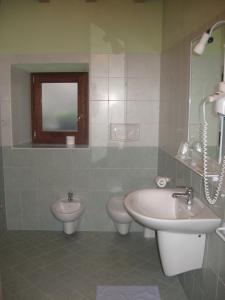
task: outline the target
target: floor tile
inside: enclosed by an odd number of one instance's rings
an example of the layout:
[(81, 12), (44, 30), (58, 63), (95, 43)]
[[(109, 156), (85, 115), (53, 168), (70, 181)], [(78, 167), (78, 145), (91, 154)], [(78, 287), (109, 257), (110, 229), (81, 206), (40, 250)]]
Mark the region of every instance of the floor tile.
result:
[(50, 300), (50, 297), (49, 297), (43, 293), (37, 288), (36, 287), (32, 287), (26, 290), (16, 294), (16, 299), (19, 300)]
[(163, 274), (155, 240), (145, 240), (142, 233), (131, 233), (126, 236), (120, 236), (116, 233), (104, 232), (80, 232), (69, 237), (64, 236), (61, 232), (39, 231), (9, 231), (0, 234), (0, 267), (2, 280), (5, 296), (4, 300), (75, 300), (96, 300), (96, 289), (98, 285), (155, 285), (159, 287), (161, 296), (161, 300), (186, 300), (186, 298), (177, 277), (167, 277)]

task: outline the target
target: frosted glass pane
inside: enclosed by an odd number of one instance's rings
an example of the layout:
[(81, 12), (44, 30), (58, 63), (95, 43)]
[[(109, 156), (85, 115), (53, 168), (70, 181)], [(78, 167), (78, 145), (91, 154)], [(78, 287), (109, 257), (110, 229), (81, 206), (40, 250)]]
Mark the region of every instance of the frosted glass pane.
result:
[(44, 131), (73, 131), (77, 130), (77, 117), (78, 119), (77, 110), (78, 107), (77, 102), (78, 83), (42, 83), (42, 125)]

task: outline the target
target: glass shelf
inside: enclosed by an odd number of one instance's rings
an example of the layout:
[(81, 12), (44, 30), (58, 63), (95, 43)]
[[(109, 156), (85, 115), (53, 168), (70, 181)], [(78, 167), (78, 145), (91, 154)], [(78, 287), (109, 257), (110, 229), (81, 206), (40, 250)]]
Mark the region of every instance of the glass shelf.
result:
[[(174, 157), (180, 162), (193, 171), (199, 175), (203, 177), (203, 163), (200, 159), (198, 162), (194, 162), (190, 159), (185, 159), (181, 158), (178, 154)], [(209, 159), (208, 164), (208, 177), (212, 178), (212, 181), (218, 181), (219, 167), (217, 162), (211, 159)]]

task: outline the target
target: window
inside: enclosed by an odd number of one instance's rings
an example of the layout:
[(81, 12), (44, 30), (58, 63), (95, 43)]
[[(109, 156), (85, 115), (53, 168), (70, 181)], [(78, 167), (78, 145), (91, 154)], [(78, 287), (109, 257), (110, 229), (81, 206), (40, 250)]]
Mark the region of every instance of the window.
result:
[(66, 144), (66, 136), (74, 136), (76, 144), (88, 144), (88, 73), (84, 72), (79, 73), (33, 73), (32, 75), (32, 137), (33, 143), (41, 143)]

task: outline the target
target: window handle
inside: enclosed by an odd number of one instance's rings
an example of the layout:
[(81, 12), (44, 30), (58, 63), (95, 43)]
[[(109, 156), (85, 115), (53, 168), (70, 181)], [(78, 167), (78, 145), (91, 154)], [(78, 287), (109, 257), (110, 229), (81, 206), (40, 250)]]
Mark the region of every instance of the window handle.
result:
[(82, 114), (76, 118), (76, 121), (78, 121), (82, 119), (83, 118), (83, 114)]

